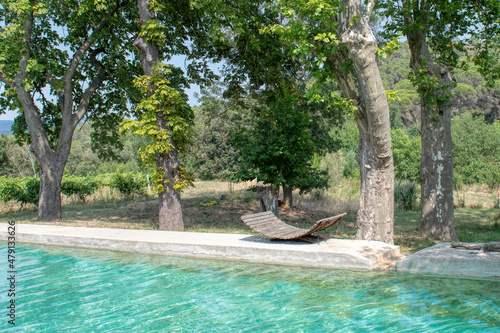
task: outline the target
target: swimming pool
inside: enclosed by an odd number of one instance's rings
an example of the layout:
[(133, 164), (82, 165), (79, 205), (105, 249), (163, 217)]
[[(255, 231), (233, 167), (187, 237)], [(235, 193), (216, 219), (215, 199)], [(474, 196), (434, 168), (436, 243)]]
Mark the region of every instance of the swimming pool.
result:
[[(455, 279), (398, 274), (394, 272), (365, 272), (306, 268), (194, 259), (35, 245), (23, 245), (17, 247), (16, 318), (16, 332), (441, 332), (500, 332), (500, 281)], [(7, 282), (4, 277), (0, 285), (0, 303), (4, 310), (0, 325), (4, 331), (9, 329), (5, 313), (7, 298)], [(5, 258), (0, 264), (3, 271), (7, 272), (7, 263)], [(1, 253), (8, 253), (3, 243)]]

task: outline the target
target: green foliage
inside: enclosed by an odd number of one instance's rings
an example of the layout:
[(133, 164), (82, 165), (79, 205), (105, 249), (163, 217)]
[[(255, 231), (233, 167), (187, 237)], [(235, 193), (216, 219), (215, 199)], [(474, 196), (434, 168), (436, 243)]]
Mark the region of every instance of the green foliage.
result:
[(276, 187), (281, 185), (293, 188), (298, 188), (306, 191), (316, 187), (326, 186), (326, 174), (312, 167), (312, 162), (315, 151), (319, 146), (313, 138), (313, 134), (310, 129), (311, 116), (306, 113), (296, 98), (290, 97), (267, 107), (259, 106), (256, 110), (254, 127), (249, 129), (244, 128), (233, 135), (234, 144), (237, 149), (241, 150), (241, 155), (238, 164), (240, 169), (236, 173), (236, 178), (242, 180), (250, 180), (254, 179)]
[(7, 136), (2, 134), (0, 137), (0, 176), (18, 177), (37, 176), (39, 172), (39, 169), (34, 156), (30, 151), (28, 145), (18, 145), (14, 137), (12, 136)]
[[(454, 84), (441, 84), (439, 79), (430, 75), (428, 69), (424, 67), (421, 67), (410, 72), (408, 76), (409, 79), (414, 85), (417, 89), (417, 92), (428, 100), (428, 107), (435, 105), (441, 106), (450, 101), (452, 95), (450, 93), (442, 94), (454, 86)], [(422, 60), (422, 66), (425, 66), (425, 60)]]
[(454, 160), (455, 185), (482, 183), (494, 187), (500, 184), (500, 121), (489, 124), (485, 123), (483, 117), (474, 117), (469, 114), (464, 114), (452, 119), (452, 133)]
[(13, 200), (19, 202), (23, 205), (29, 203), (36, 205), (38, 204), (39, 194), (39, 190), (40, 184), (39, 179), (35, 178), (25, 177), (27, 178), (14, 178), (0, 177), (0, 199), (6, 202)]
[(141, 174), (123, 173), (114, 173), (111, 177), (109, 184), (110, 187), (117, 190), (121, 193), (125, 195), (129, 196), (134, 193), (144, 195), (145, 191), (144, 190), (147, 184), (145, 176)]
[(400, 210), (410, 211), (416, 209), (417, 196), (418, 192), (418, 186), (416, 181), (412, 181), (405, 179), (403, 180), (397, 180), (394, 185), (394, 197), (395, 207)]
[[(130, 130), (133, 134), (142, 135), (150, 139), (150, 143), (138, 150), (142, 159), (143, 167), (158, 166), (151, 176), (158, 192), (164, 191), (164, 184), (170, 181), (161, 167), (157, 165), (157, 155), (166, 156), (173, 151), (185, 152), (189, 144), (194, 116), (192, 108), (187, 103), (187, 97), (182, 91), (182, 86), (188, 84), (183, 78), (181, 69), (159, 65), (154, 68), (151, 76), (144, 75), (134, 80), (134, 84), (139, 88), (144, 97), (138, 105), (138, 110), (142, 112), (140, 120), (133, 120), (129, 119), (124, 121), (120, 130), (124, 132)], [(181, 177), (174, 183), (174, 189), (179, 191), (192, 185), (192, 178), (181, 163), (178, 170)]]
[[(324, 65), (328, 58), (337, 53), (340, 45), (340, 36), (338, 36), (338, 12), (341, 6), (340, 3), (333, 1), (311, 1), (289, 0), (283, 0), (276, 3), (282, 14), (286, 19), (279, 23), (264, 29), (264, 31), (279, 34), (283, 39), (296, 45), (292, 52), (293, 55), (304, 60), (309, 64), (310, 70), (322, 76), (321, 72)], [(316, 55), (311, 59), (310, 54)]]
[(410, 136), (401, 129), (395, 129), (391, 131), (392, 148), (394, 163), (394, 173), (397, 180), (407, 179), (411, 181), (419, 181), (421, 158), (421, 136)]
[[(201, 105), (195, 108), (195, 122), (193, 139), (188, 151), (182, 155), (182, 159), (186, 162), (187, 169), (195, 174), (197, 178), (205, 180), (218, 179), (226, 179), (230, 178), (236, 167), (237, 158), (241, 153), (234, 147), (230, 133), (239, 131), (243, 127), (251, 126), (249, 109), (237, 104), (234, 99), (224, 99), (222, 96), (222, 86), (215, 85), (208, 89), (202, 90), (199, 100)], [(248, 104), (252, 101), (246, 101)]]
[[(147, 184), (147, 179), (145, 175), (138, 173), (116, 173), (109, 175), (104, 174), (94, 177), (77, 177), (65, 176), (62, 181), (61, 188), (61, 192), (68, 196), (76, 196), (83, 202), (86, 196), (90, 195), (103, 186), (108, 186), (116, 190), (125, 195), (130, 195), (134, 193), (144, 195)], [(0, 200), (7, 202), (12, 200), (19, 202), (23, 205), (29, 203), (36, 205), (38, 204), (40, 182), (39, 178), (28, 177), (22, 178), (14, 178), (0, 177)]]
[[(120, 145), (116, 129), (121, 119), (130, 112), (130, 106), (134, 105), (134, 91), (130, 79), (137, 71), (139, 63), (131, 57), (133, 48), (132, 39), (127, 35), (137, 33), (137, 26), (134, 22), (134, 4), (125, 2), (99, 1), (97, 5), (94, 1), (58, 1), (54, 2), (46, 1), (27, 2), (2, 1), (0, 11), (5, 20), (4, 26), (0, 33), (0, 65), (2, 77), (12, 82), (1, 91), (0, 106), (6, 110), (21, 111), (15, 121), (13, 129), (18, 142), (30, 142), (31, 140), (23, 112), (30, 112), (22, 108), (12, 81), (17, 73), (24, 68), (20, 58), (24, 55), (29, 55), (26, 68), (27, 74), (23, 87), (29, 93), (37, 98), (36, 107), (41, 125), (54, 151), (60, 137), (64, 117), (61, 106), (75, 104), (73, 109), (69, 108), (71, 120), (68, 118), (65, 126), (74, 124), (76, 113), (86, 109), (92, 111), (82, 115), (96, 127), (94, 139), (101, 142), (93, 146), (104, 156), (113, 156), (112, 148)], [(25, 24), (30, 18), (29, 12), (33, 13), (33, 28), (31, 32), (31, 49), (27, 50), (23, 39), (26, 35)], [(88, 87), (102, 74), (102, 70), (106, 71), (105, 79), (107, 83), (95, 91)], [(104, 19), (106, 23), (103, 27), (96, 28)], [(89, 49), (81, 47), (88, 42)], [(79, 49), (84, 52), (77, 55)]]
[(315, 167), (317, 167), (328, 174), (328, 186), (333, 189), (334, 189), (341, 185), (344, 179), (360, 179), (359, 167), (356, 158), (356, 154), (352, 151), (348, 151), (346, 154), (343, 150), (338, 150), (340, 151), (326, 153), (326, 155), (322, 157), (317, 156), (315, 160)]
[(248, 90), (255, 92), (265, 90), (272, 90), (274, 95), (281, 95), (289, 90), (296, 83), (303, 68), (297, 57), (290, 56), (295, 46), (280, 38), (279, 34), (270, 31), (262, 33), (263, 29), (281, 22), (283, 17), (274, 3), (264, 0), (251, 1), (244, 0), (240, 1), (210, 1), (210, 7), (217, 7), (217, 12), (212, 13), (214, 17), (222, 17), (219, 21), (212, 38), (215, 46), (221, 51), (225, 61), (224, 68), (224, 74), (227, 87), (223, 97), (243, 98)]
[[(408, 78), (408, 65), (410, 61), (410, 54), (407, 42), (402, 42), (397, 51), (380, 60), (380, 70), (385, 89), (390, 89), (396, 94), (396, 98), (388, 100), (390, 111), (392, 129), (397, 128), (409, 127), (420, 122), (420, 96), (416, 89)], [(492, 88), (488, 88), (485, 80), (479, 72), (479, 68), (470, 62), (467, 62), (467, 70), (458, 68), (454, 70), (454, 75), (457, 85), (452, 90), (451, 102), (452, 114), (457, 115), (465, 112), (469, 112), (473, 114), (483, 114), (490, 122), (494, 119), (499, 117), (496, 110), (500, 107), (500, 102), (498, 98), (500, 90), (500, 85), (498, 84)], [(468, 60), (464, 57), (460, 59), (465, 61)]]
[(489, 0), (478, 3), (472, 3), (468, 1), (448, 1), (436, 0), (423, 3), (419, 1), (405, 1), (401, 6), (398, 2), (381, 0), (376, 3), (380, 14), (386, 17), (384, 37), (393, 37), (402, 33), (407, 35), (417, 31), (424, 34), (426, 42), (435, 53), (437, 63), (445, 63), (455, 67), (467, 67), (461, 55), (465, 54), (479, 66), (482, 73), (490, 82), (498, 78), (498, 35), (500, 27), (497, 22), (500, 14), (497, 0)]
[(68, 196), (76, 195), (82, 201), (84, 201), (86, 196), (93, 194), (96, 190), (102, 186), (101, 182), (99, 182), (96, 178), (92, 177), (64, 177), (61, 184), (61, 192)]
[(359, 142), (359, 132), (357, 126), (356, 121), (353, 116), (346, 120), (346, 122), (340, 126), (333, 127), (330, 131), (330, 136), (333, 137), (333, 142), (331, 150), (335, 151), (342, 150), (346, 153), (350, 151), (355, 152), (358, 150)]
[(120, 150), (115, 150), (113, 159), (107, 159), (99, 158), (98, 154), (91, 149), (91, 135), (94, 130), (90, 124), (85, 124), (84, 126), (75, 130), (70, 154), (65, 167), (65, 176), (77, 176), (81, 177), (98, 175), (117, 172), (132, 172), (136, 173), (141, 172), (141, 158), (137, 152), (142, 147), (148, 145), (148, 139), (143, 136), (130, 133), (124, 133), (121, 138), (122, 146)]

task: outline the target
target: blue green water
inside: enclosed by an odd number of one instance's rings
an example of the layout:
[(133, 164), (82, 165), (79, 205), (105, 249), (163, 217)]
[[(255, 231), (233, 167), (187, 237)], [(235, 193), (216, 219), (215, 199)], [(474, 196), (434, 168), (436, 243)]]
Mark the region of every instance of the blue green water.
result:
[[(6, 306), (8, 302), (6, 278), (0, 280), (0, 302), (1, 306), (0, 331), (27, 332), (456, 332), (500, 332), (500, 281), (455, 279), (406, 275), (389, 272), (368, 272), (316, 269), (181, 258), (44, 246), (23, 245), (17, 248), (16, 259), (17, 270), (16, 293), (16, 328), (9, 328)], [(7, 247), (2, 244), (0, 251), (5, 259), (0, 260), (1, 272), (7, 272)]]

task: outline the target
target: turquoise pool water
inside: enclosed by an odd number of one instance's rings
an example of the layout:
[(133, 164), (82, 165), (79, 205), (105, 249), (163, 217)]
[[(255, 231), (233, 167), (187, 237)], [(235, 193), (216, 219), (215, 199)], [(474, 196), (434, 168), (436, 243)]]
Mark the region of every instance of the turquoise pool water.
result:
[[(6, 278), (2, 278), (0, 282), (2, 311), (0, 330), (20, 332), (450, 332), (500, 332), (500, 281), (454, 279), (405, 275), (392, 272), (363, 272), (278, 266), (146, 255), (56, 247), (23, 245), (17, 248), (16, 327), (9, 330), (6, 313), (8, 303)], [(7, 259), (0, 261), (2, 271), (7, 272)], [(0, 252), (6, 259), (7, 247), (2, 244)]]

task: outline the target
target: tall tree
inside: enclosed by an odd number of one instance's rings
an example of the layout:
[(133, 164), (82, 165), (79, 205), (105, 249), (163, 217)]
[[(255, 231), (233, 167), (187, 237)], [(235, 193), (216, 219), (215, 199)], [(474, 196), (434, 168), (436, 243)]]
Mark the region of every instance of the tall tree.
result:
[[(310, 135), (303, 140), (309, 142), (302, 147), (295, 148), (286, 143), (296, 140), (305, 133), (303, 124), (304, 114), (300, 120), (304, 104), (298, 100), (299, 88), (303, 81), (305, 72), (300, 62), (292, 57), (290, 46), (275, 33), (261, 34), (260, 31), (267, 26), (279, 23), (281, 18), (279, 11), (266, 0), (242, 0), (234, 2), (230, 5), (224, 4), (220, 9), (225, 15), (219, 26), (220, 38), (226, 46), (224, 57), (225, 61), (224, 72), (228, 86), (225, 95), (237, 100), (257, 100), (257, 106), (252, 107), (256, 125), (248, 135), (242, 136), (236, 142), (244, 151), (238, 174), (240, 179), (257, 178), (264, 182), (264, 187), (258, 191), (263, 201), (262, 209), (266, 210), (268, 205), (277, 214), (277, 197), (280, 185), (287, 187), (299, 187), (304, 188), (304, 184), (312, 181), (313, 174), (306, 176), (305, 165), (309, 165), (314, 152), (305, 153), (303, 148), (312, 142)], [(291, 159), (294, 149), (303, 159)], [(272, 150), (272, 153), (266, 153), (260, 148)], [(290, 135), (288, 139), (284, 136), (284, 132)], [(297, 102), (297, 106), (292, 106), (292, 101)], [(291, 172), (294, 167), (297, 172)], [(258, 149), (260, 153), (255, 153)]]
[[(430, 3), (426, 1), (422, 3), (405, 1), (406, 11), (404, 18), (405, 26), (410, 28), (405, 31), (412, 56), (410, 64), (414, 74), (413, 79), (417, 86), (421, 99), (421, 122), (422, 148), (420, 177), (421, 187), (421, 220), (420, 229), (424, 236), (428, 238), (457, 241), (454, 219), (453, 186), (453, 158), (451, 136), (451, 104), (449, 98), (452, 86), (451, 66), (444, 63), (436, 62), (428, 47), (426, 36), (429, 27), (430, 11)], [(419, 24), (419, 28), (414, 27)]]
[(238, 170), (236, 174), (239, 179), (247, 181), (256, 179), (269, 187), (267, 191), (257, 190), (262, 199), (262, 211), (271, 210), (279, 217), (277, 203), (279, 187), (300, 189), (305, 191), (326, 186), (326, 176), (312, 166), (312, 160), (315, 153), (319, 153), (322, 149), (315, 138), (311, 127), (312, 115), (308, 111), (304, 101), (290, 93), (287, 99), (282, 98), (277, 102), (270, 105), (258, 105), (254, 111), (254, 126), (250, 128), (244, 128), (234, 135), (233, 143), (237, 149), (241, 151)]
[(374, 0), (368, 1), (364, 7), (360, 0), (326, 1), (281, 0), (280, 5), (286, 18), (285, 24), (275, 26), (270, 30), (281, 32), (285, 39), (297, 46), (293, 53), (297, 56), (302, 55), (310, 65), (309, 69), (316, 75), (323, 78), (330, 76), (335, 78), (344, 95), (350, 101), (350, 106), (356, 116), (360, 138), (357, 158), (360, 166), (361, 186), (357, 224), (357, 239), (378, 240), (393, 244), (394, 202), (393, 196), (394, 188), (394, 172), (391, 145), (389, 109), (377, 62), (377, 41), (369, 25), (371, 14), (375, 4)]
[[(173, 187), (180, 179), (180, 163), (177, 157), (177, 145), (173, 137), (173, 127), (169, 122), (169, 111), (177, 109), (175, 104), (173, 107), (167, 104), (173, 104), (176, 93), (168, 86), (169, 82), (162, 80), (164, 75), (161, 68), (160, 48), (158, 44), (161, 39), (157, 30), (159, 23), (156, 17), (155, 10), (149, 0), (138, 0), (138, 7), (143, 32), (135, 41), (134, 45), (139, 49), (144, 74), (143, 91), (149, 99), (142, 101), (146, 112), (142, 117), (149, 123), (153, 122), (147, 131), (155, 131), (153, 152), (156, 163), (160, 187), (158, 191), (159, 205), (159, 224), (161, 229), (170, 230), (183, 230), (182, 209), (179, 190)], [(167, 98), (163, 98), (162, 93), (167, 95)]]
[(192, 81), (202, 84), (209, 82), (216, 77), (207, 67), (207, 59), (216, 55), (209, 38), (212, 21), (206, 11), (208, 4), (203, 1), (193, 2), (189, 0), (163, 1), (138, 0), (137, 4), (139, 12), (141, 31), (133, 43), (139, 51), (144, 75), (135, 81), (144, 96), (138, 106), (142, 113), (139, 121), (128, 121), (124, 128), (131, 128), (136, 133), (148, 135), (154, 140), (140, 152), (147, 165), (157, 164), (155, 176), (159, 200), (159, 223), (161, 229), (172, 230), (183, 230), (182, 208), (180, 195), (183, 188), (191, 185), (191, 178), (177, 155), (187, 147), (194, 116), (193, 110), (187, 103), (187, 97), (183, 92), (183, 88), (188, 87), (188, 80), (180, 69), (163, 65), (174, 55), (184, 55), (193, 62), (187, 67), (187, 76)]
[(421, 182), (421, 220), (420, 229), (425, 237), (440, 240), (457, 240), (454, 219), (453, 188), (453, 158), (451, 132), (451, 116), (452, 112), (451, 91), (455, 84), (451, 74), (455, 67), (466, 67), (466, 63), (459, 55), (467, 55), (479, 65), (482, 72), (490, 81), (498, 78), (499, 60), (491, 56), (498, 53), (499, 28), (500, 8), (497, 1), (483, 1), (479, 3), (473, 3), (466, 1), (422, 0), (404, 0), (400, 2), (380, 2), (381, 9), (392, 19), (388, 25), (389, 32), (403, 31), (408, 41), (411, 53), (410, 66), (412, 70), (410, 77), (420, 94), (421, 110), (422, 151), (420, 176)]
[[(102, 124), (109, 130), (118, 125), (118, 120), (128, 111), (125, 84), (128, 74), (136, 72), (126, 57), (131, 53), (127, 50), (131, 45), (124, 42), (123, 22), (130, 18), (120, 14), (123, 8), (129, 5), (120, 1), (101, 1), (97, 7), (92, 1), (75, 2), (71, 1), (7, 1), (1, 3), (1, 16), (3, 20), (0, 33), (0, 80), (4, 85), (2, 106), (23, 112), (16, 120), (18, 127), (25, 130), (15, 132), (19, 139), (28, 141), (40, 168), (40, 195), (38, 209), (38, 220), (53, 220), (61, 218), (61, 182), (64, 168), (70, 151), (73, 132), (83, 118), (88, 118), (97, 127)], [(108, 131), (95, 132), (101, 135), (101, 147), (106, 148), (117, 139)], [(105, 81), (109, 83), (99, 92)]]

